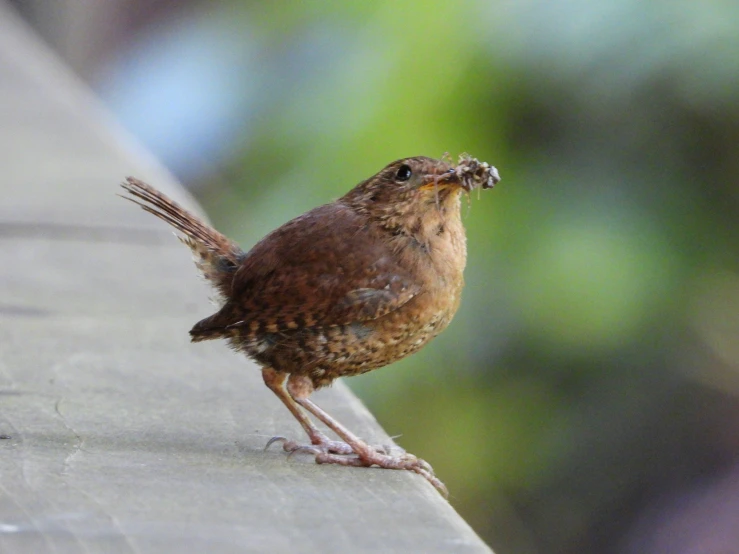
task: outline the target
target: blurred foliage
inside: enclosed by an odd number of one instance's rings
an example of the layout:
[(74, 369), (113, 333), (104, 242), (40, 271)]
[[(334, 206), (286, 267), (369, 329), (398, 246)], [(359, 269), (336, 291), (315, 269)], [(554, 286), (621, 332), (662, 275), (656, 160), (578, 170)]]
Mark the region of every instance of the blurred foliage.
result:
[(169, 87), (157, 86), (136, 97), (152, 70), (149, 64), (134, 81), (107, 76), (112, 106), (129, 105), (150, 124), (173, 101), (181, 113), (190, 90), (212, 89), (188, 116), (171, 123), (162, 143), (209, 143), (179, 157), (187, 162), (202, 154), (196, 175), (180, 170), (183, 179), (198, 180), (198, 195), (220, 228), (247, 247), (282, 222), (341, 194), (392, 160), (406, 156), (468, 153), (497, 166), (504, 180), (493, 191), (473, 195), (464, 217), (468, 232), (469, 257), (464, 304), (451, 327), (422, 352), (389, 368), (347, 381), (402, 446), (430, 461), (451, 490), (451, 502), (498, 552), (661, 552), (658, 530), (682, 497), (732, 469), (738, 456), (739, 327), (739, 4), (719, 1), (505, 1), (243, 2), (223, 0), (190, 7), (177, 17), (150, 23), (119, 67), (156, 60), (156, 52), (182, 52), (166, 45), (187, 43), (188, 66)]

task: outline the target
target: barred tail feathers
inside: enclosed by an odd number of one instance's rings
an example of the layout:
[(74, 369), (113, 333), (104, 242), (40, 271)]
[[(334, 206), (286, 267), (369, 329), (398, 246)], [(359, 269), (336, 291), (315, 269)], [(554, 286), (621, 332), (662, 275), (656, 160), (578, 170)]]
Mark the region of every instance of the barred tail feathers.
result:
[(211, 227), (198, 217), (185, 209), (165, 195), (144, 182), (129, 176), (121, 186), (135, 198), (124, 196), (123, 197), (137, 204), (143, 209), (168, 223), (182, 234), (177, 237), (191, 249), (195, 264), (206, 279), (212, 283), (224, 299), (230, 293), (233, 276), (244, 253), (238, 245)]

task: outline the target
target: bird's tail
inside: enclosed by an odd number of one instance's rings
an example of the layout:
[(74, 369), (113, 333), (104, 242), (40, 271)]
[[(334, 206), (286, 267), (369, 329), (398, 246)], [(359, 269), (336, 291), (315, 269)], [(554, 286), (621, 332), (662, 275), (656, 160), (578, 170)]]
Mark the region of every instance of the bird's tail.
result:
[(189, 212), (165, 195), (149, 185), (133, 177), (129, 177), (120, 185), (134, 197), (122, 196), (139, 205), (146, 211), (168, 223), (181, 233), (178, 238), (191, 249), (195, 264), (205, 277), (218, 291), (223, 299), (228, 297), (235, 272), (245, 253), (238, 245), (211, 227), (198, 217)]

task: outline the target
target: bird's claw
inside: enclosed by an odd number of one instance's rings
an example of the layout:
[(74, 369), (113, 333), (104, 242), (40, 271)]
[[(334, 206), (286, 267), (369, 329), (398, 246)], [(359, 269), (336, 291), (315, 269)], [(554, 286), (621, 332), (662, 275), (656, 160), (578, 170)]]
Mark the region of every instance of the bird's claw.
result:
[[(265, 450), (277, 442), (281, 442), (283, 450), (288, 452), (288, 459), (296, 454), (310, 454), (315, 456), (316, 464), (333, 464), (357, 467), (369, 467), (374, 465), (382, 468), (407, 470), (412, 471), (422, 476), (428, 481), (447, 499), (448, 491), (445, 485), (434, 474), (432, 466), (424, 460), (406, 452), (401, 448), (388, 445), (368, 446), (366, 451), (357, 452), (348, 444), (344, 442), (331, 440), (321, 437), (317, 444), (301, 444), (281, 436), (275, 436), (270, 439), (265, 446)], [(396, 455), (390, 454), (393, 450), (401, 452)]]
[[(265, 451), (271, 447), (274, 443), (278, 442), (282, 443), (282, 447), (285, 452), (288, 452), (288, 459), (295, 453), (306, 453), (317, 454), (324, 451), (324, 449), (317, 445), (302, 445), (294, 441), (282, 436), (275, 436), (270, 438), (264, 449)], [(327, 453), (328, 449), (326, 449)]]
[[(294, 453), (305, 453), (314, 454), (325, 453), (345, 456), (356, 454), (350, 445), (344, 442), (331, 440), (327, 438), (321, 438), (316, 442), (312, 444), (301, 444), (295, 441), (282, 436), (273, 436), (267, 443), (264, 449), (265, 451), (276, 442), (281, 442), (283, 450), (291, 455)], [(393, 448), (388, 445), (378, 445), (369, 447), (379, 454), (389, 455)], [(399, 448), (403, 454), (406, 452)]]
[(277, 442), (282, 442), (283, 444), (289, 442), (287, 438), (282, 436), (274, 436), (269, 439), (264, 448), (264, 451), (267, 451), (270, 447), (273, 444)]
[(276, 442), (281, 442), (283, 450), (287, 452), (291, 455), (294, 453), (308, 453), (317, 454), (323, 452), (337, 454), (353, 454), (354, 452), (348, 444), (339, 441), (323, 440), (314, 444), (301, 444), (295, 441), (282, 436), (273, 436), (267, 443), (264, 449), (265, 451)]
[(448, 490), (442, 481), (435, 476), (433, 469), (428, 462), (411, 454), (405, 453), (398, 456), (393, 456), (375, 451), (354, 456), (340, 456), (325, 452), (316, 453), (315, 461), (319, 464), (334, 464), (358, 467), (369, 467), (374, 465), (386, 469), (396, 469), (412, 471), (422, 476), (438, 490), (444, 497), (448, 499)]

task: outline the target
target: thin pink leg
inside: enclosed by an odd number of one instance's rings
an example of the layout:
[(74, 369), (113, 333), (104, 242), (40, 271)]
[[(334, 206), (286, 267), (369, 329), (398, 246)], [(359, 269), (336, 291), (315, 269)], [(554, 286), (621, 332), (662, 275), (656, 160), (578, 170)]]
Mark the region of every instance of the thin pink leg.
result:
[[(312, 445), (319, 447), (315, 452), (326, 452), (336, 454), (353, 454), (352, 447), (345, 443), (331, 440), (317, 428), (284, 387), (288, 377), (287, 373), (277, 371), (270, 367), (262, 369), (263, 378), (265, 383), (285, 405), (307, 433)], [(313, 451), (311, 446), (306, 446), (279, 436), (271, 437), (264, 449), (276, 442), (282, 442), (283, 448), (286, 452), (307, 451)]]
[(411, 454), (404, 453), (395, 457), (379, 451), (367, 444), (319, 407), (307, 397), (315, 390), (309, 378), (297, 375), (291, 375), (287, 384), (287, 391), (294, 401), (311, 413), (331, 429), (352, 448), (357, 457), (338, 456), (329, 452), (318, 452), (315, 459), (317, 463), (327, 463), (351, 466), (363, 466), (368, 467), (374, 465), (387, 469), (401, 469), (415, 472), (423, 476), (443, 495), (447, 498), (448, 492), (444, 484), (434, 475), (433, 470), (427, 462)]

